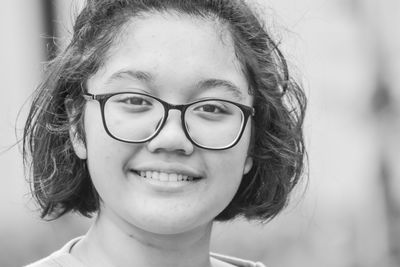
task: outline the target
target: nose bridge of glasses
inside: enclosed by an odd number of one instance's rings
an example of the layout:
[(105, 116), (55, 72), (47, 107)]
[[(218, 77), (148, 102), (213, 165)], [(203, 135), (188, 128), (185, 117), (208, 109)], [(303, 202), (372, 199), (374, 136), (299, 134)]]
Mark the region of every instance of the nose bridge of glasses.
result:
[(169, 117), (170, 111), (175, 110), (180, 111), (180, 115), (179, 117), (181, 121), (181, 126), (184, 127), (183, 119), (184, 113), (185, 108), (186, 110), (186, 105), (181, 105), (183, 104), (176, 105), (168, 103), (165, 103), (165, 113), (166, 111), (165, 118), (165, 123), (167, 123)]
[(165, 102), (166, 107), (166, 111), (167, 113), (171, 110), (178, 110), (182, 113), (184, 113), (185, 108), (186, 110), (187, 105), (181, 104), (176, 105)]
[(183, 104), (179, 104), (177, 105), (171, 104), (167, 102), (164, 102), (165, 114), (165, 121), (167, 121), (169, 116), (169, 114), (171, 110), (175, 110), (180, 111), (180, 115), (182, 127), (184, 127), (184, 121), (183, 123), (184, 115), (185, 111), (188, 105)]

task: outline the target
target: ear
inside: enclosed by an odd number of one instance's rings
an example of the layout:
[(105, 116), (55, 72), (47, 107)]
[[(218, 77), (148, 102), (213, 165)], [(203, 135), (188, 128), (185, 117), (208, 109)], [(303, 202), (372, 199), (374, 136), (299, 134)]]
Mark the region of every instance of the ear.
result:
[(82, 139), (78, 132), (76, 124), (72, 124), (72, 123), (74, 119), (72, 119), (76, 116), (77, 110), (71, 106), (71, 100), (65, 100), (65, 105), (69, 121), (71, 124), (70, 128), (69, 129), (69, 136), (75, 153), (81, 160), (87, 159), (87, 151), (85, 143)]
[(76, 126), (71, 126), (69, 132), (71, 143), (72, 143), (75, 154), (82, 160), (87, 159), (87, 151), (86, 146), (84, 142), (77, 132)]
[(243, 174), (247, 174), (251, 169), (253, 165), (253, 161), (252, 157), (248, 156), (247, 157), (245, 161), (244, 167), (244, 171)]

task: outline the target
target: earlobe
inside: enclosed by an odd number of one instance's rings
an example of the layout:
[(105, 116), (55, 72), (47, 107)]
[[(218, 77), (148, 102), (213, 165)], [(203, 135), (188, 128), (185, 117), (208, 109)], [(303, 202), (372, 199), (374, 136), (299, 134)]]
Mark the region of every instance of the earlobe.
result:
[(75, 154), (82, 160), (87, 159), (87, 151), (86, 146), (84, 142), (81, 137), (79, 137), (76, 131), (76, 127), (71, 127), (69, 132), (71, 143), (72, 143)]
[(64, 104), (65, 104), (67, 114), (71, 125), (69, 131), (69, 136), (75, 153), (81, 160), (87, 159), (87, 151), (85, 143), (82, 139), (82, 138), (78, 133), (76, 124), (72, 124), (73, 118), (76, 111), (71, 105), (71, 101), (67, 100), (66, 100)]
[(253, 161), (252, 157), (250, 157), (248, 156), (245, 161), (244, 168), (244, 173), (242, 174), (247, 174), (251, 169), (253, 165)]

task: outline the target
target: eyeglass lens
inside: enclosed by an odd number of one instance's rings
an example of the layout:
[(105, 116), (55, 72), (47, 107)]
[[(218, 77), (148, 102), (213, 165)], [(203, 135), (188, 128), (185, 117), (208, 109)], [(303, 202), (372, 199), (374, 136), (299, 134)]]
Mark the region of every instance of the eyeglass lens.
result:
[[(106, 102), (104, 108), (105, 123), (109, 133), (118, 139), (130, 142), (142, 142), (147, 140), (153, 136), (159, 129), (166, 115), (164, 107), (162, 103), (156, 99), (145, 95), (129, 93), (115, 95), (109, 98)], [(207, 100), (191, 104), (186, 110), (184, 123), (187, 131), (192, 141), (204, 147), (217, 148), (229, 146), (237, 139), (243, 126), (244, 116), (240, 108), (232, 103), (221, 100)]]

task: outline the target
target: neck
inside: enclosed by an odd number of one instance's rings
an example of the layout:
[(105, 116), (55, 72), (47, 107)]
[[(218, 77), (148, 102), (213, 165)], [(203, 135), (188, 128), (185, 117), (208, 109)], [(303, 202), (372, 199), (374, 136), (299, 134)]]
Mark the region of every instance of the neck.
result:
[(75, 256), (88, 266), (128, 266), (153, 267), (157, 266), (174, 267), (188, 266), (199, 267), (210, 267), (209, 248), (212, 223), (207, 224), (183, 233), (171, 234), (157, 234), (146, 231), (126, 222), (116, 221), (111, 217), (106, 214), (101, 213), (87, 234), (76, 246), (72, 252)]

